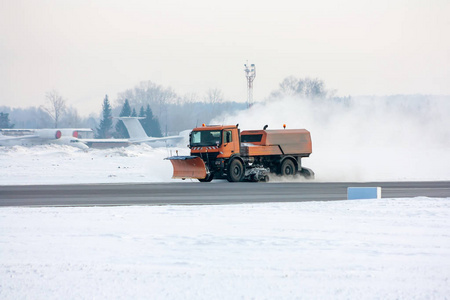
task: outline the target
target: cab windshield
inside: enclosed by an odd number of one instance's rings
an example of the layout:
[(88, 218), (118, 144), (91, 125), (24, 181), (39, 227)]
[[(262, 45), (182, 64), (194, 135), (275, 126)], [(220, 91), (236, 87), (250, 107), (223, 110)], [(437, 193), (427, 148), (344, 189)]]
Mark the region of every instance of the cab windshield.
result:
[(207, 146), (218, 146), (221, 144), (222, 136), (222, 131), (220, 130), (214, 130), (210, 131), (194, 131), (191, 133), (190, 142), (190, 146), (192, 147)]

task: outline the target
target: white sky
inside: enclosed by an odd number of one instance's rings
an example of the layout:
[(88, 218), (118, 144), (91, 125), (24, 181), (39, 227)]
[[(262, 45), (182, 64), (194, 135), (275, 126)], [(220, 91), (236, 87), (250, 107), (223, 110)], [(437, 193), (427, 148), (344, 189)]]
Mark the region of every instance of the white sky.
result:
[(264, 99), (287, 75), (317, 77), (323, 79), (328, 87), (336, 89), (338, 95), (386, 94), (450, 94), (450, 0), (407, 1), (385, 0), (376, 1), (366, 0), (334, 1), (330, 0), (300, 1), (242, 1), (230, 0), (218, 2), (206, 0), (123, 1), (47, 0), (34, 1), (15, 0), (0, 2), (0, 104), (14, 107), (37, 106), (45, 103), (45, 92), (55, 89), (83, 114), (101, 111), (101, 103), (106, 93), (114, 103), (118, 93), (147, 80), (173, 88), (180, 95), (194, 93), (203, 96), (208, 88), (220, 88), (228, 100), (246, 101), (246, 82), (243, 70), (244, 62), (255, 63), (257, 67), (254, 95), (256, 101)]

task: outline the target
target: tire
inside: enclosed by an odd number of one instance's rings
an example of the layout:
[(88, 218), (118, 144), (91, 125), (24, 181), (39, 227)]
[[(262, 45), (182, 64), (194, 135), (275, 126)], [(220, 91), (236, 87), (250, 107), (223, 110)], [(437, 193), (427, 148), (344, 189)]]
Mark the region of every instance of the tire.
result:
[(233, 159), (229, 165), (228, 170), (227, 176), (227, 180), (230, 182), (239, 182), (243, 180), (244, 174), (245, 172), (244, 167), (242, 163), (239, 159)]
[(214, 173), (210, 173), (203, 179), (197, 179), (201, 182), (210, 182), (212, 181), (214, 177)]
[(296, 168), (294, 162), (290, 159), (285, 159), (281, 165), (280, 172), (281, 176), (294, 176), (296, 173)]

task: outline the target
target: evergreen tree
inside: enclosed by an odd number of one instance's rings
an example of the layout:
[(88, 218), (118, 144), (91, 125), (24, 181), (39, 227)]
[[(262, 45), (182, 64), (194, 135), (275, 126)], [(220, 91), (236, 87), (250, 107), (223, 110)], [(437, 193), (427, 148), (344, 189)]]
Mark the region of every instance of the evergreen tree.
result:
[(135, 108), (133, 108), (133, 110), (131, 114), (131, 117), (137, 117), (137, 114)]
[(14, 127), (14, 124), (10, 124), (9, 115), (9, 113), (5, 113), (1, 112), (0, 115), (0, 129), (9, 129)]
[[(124, 121), (118, 120), (117, 124), (116, 122), (114, 137), (119, 138), (129, 138), (129, 134), (123, 122)], [(129, 106), (129, 101), (126, 99), (119, 115), (121, 117), (128, 117), (132, 114), (130, 104)]]
[(103, 117), (98, 128), (97, 129), (97, 138), (110, 138), (111, 136), (112, 123), (111, 106), (108, 99), (108, 98), (107, 94), (103, 102), (103, 109), (102, 111)]
[(145, 107), (141, 106), (139, 114), (139, 117), (145, 117), (145, 113), (144, 108)]
[[(141, 119), (139, 120), (144, 130), (149, 137), (150, 135), (150, 130), (151, 122), (148, 122), (152, 119), (147, 118), (147, 116), (146, 111), (145, 111), (143, 106), (141, 106), (140, 111), (139, 117), (143, 117), (145, 119)], [(151, 109), (150, 108), (150, 113), (152, 113)], [(148, 107), (149, 109), (149, 104)]]
[(143, 127), (147, 135), (153, 137), (162, 137), (162, 135), (160, 125), (158, 119), (157, 119), (153, 116), (153, 112), (148, 104), (147, 107), (145, 111), (145, 113), (143, 113), (144, 111), (143, 107), (141, 107), (140, 114), (141, 117), (141, 113), (145, 118), (145, 119), (140, 120)]

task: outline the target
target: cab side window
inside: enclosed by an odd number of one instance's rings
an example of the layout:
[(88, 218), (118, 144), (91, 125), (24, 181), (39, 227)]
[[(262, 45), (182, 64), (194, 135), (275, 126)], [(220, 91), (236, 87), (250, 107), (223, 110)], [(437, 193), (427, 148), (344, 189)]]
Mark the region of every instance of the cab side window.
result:
[(232, 142), (232, 131), (225, 131), (224, 138), (224, 143), (228, 143)]

